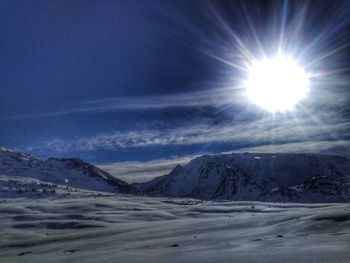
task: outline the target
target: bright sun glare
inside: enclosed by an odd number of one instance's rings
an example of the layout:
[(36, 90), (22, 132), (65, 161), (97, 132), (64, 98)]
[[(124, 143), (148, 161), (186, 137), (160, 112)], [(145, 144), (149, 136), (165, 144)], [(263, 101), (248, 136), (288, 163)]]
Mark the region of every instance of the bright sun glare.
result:
[(309, 90), (309, 79), (308, 74), (293, 60), (284, 55), (279, 55), (272, 59), (266, 58), (253, 62), (249, 70), (247, 79), (245, 83), (246, 92), (250, 100), (267, 111), (274, 112), (278, 112), (292, 110), (295, 105), (301, 100), (305, 98)]

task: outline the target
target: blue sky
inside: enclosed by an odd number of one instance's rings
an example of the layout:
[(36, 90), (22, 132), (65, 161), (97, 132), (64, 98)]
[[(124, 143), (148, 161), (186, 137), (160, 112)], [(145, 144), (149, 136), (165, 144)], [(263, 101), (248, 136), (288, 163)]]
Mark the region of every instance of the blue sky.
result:
[[(1, 1), (0, 6), (0, 73), (0, 144), (46, 158), (50, 156), (79, 157), (96, 164), (108, 164), (111, 171), (120, 169), (128, 176), (124, 169), (145, 165), (162, 173), (173, 164), (204, 153), (239, 151), (301, 151), (349, 154), (349, 51), (348, 44), (350, 8), (348, 1), (322, 1), (322, 3), (289, 1), (289, 5), (282, 5), (282, 1), (108, 1), (38, 1)], [(308, 71), (323, 73), (313, 80), (309, 97), (292, 112), (273, 115), (263, 111), (246, 99), (242, 85), (242, 73), (232, 65), (241, 60), (237, 39), (253, 50), (257, 50), (257, 38), (267, 53), (274, 52), (275, 26), (284, 23), (286, 32), (286, 49), (298, 54), (301, 62), (318, 61), (309, 66)], [(283, 19), (279, 14), (282, 9), (285, 15)], [(113, 164), (124, 162), (124, 167)], [(156, 167), (158, 162), (163, 168)]]

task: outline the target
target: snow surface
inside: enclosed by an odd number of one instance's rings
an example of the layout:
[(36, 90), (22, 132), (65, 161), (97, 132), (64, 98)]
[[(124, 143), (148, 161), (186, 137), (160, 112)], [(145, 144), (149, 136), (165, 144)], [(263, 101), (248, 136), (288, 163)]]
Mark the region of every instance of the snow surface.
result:
[(32, 199), (45, 197), (49, 197), (56, 198), (61, 197), (74, 196), (78, 195), (79, 197), (92, 195), (97, 194), (101, 194), (105, 192), (88, 191), (83, 189), (75, 188), (65, 185), (61, 185), (49, 182), (45, 182), (40, 180), (26, 177), (5, 175), (0, 175), (0, 198), (6, 199), (9, 198), (28, 198)]
[(154, 198), (105, 194), (93, 194), (83, 197), (78, 194), (69, 196), (50, 196), (38, 198), (0, 198), (0, 262), (184, 262), (350, 262), (350, 204), (294, 204), (224, 201), (226, 202), (202, 201), (191, 199)]

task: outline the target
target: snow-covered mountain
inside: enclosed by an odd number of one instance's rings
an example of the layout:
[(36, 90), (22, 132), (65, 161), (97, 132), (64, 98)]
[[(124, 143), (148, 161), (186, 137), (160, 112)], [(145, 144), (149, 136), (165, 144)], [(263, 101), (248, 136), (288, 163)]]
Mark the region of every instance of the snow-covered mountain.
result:
[(168, 174), (144, 183), (134, 184), (135, 187), (149, 195), (154, 196), (187, 197), (206, 199), (250, 200), (267, 201), (306, 202), (339, 202), (350, 201), (350, 159), (346, 157), (328, 155), (308, 154), (261, 154), (243, 153), (241, 154), (205, 155), (194, 159), (184, 166), (177, 166)]
[(328, 155), (308, 154), (256, 154), (250, 153), (215, 155), (205, 155), (194, 159), (183, 167), (178, 165), (168, 174), (154, 179), (148, 182), (130, 185), (114, 177), (108, 173), (94, 166), (79, 159), (50, 158), (46, 160), (42, 160), (33, 156), (2, 147), (0, 147), (0, 188), (6, 192), (26, 192), (30, 195), (40, 192), (73, 192), (77, 189), (105, 192), (138, 194), (142, 192), (151, 196), (178, 197), (190, 197), (207, 200), (214, 199), (268, 201), (291, 202), (341, 202), (350, 201), (350, 159), (346, 157)]
[(36, 179), (40, 180), (42, 182), (47, 182), (59, 185), (65, 185), (71, 187), (82, 189), (97, 191), (117, 193), (138, 193), (136, 189), (125, 182), (114, 177), (108, 173), (88, 163), (76, 158), (69, 159), (57, 158), (50, 158), (47, 160), (42, 160), (36, 157), (9, 149), (4, 147), (0, 147), (0, 175), (11, 176), (15, 179), (15, 176), (20, 177)]

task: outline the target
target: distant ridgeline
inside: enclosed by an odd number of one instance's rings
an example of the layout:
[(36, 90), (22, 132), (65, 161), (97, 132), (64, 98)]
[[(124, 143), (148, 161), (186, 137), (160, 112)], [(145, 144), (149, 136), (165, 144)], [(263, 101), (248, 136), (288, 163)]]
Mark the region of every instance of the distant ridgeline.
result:
[(250, 153), (215, 155), (205, 155), (194, 159), (184, 166), (178, 165), (168, 174), (144, 183), (136, 183), (131, 185), (90, 164), (78, 159), (67, 159), (51, 158), (44, 160), (6, 148), (0, 146), (0, 197), (9, 191), (8, 186), (14, 184), (4, 183), (13, 178), (21, 178), (21, 186), (26, 182), (23, 178), (35, 179), (36, 184), (48, 182), (60, 187), (64, 186), (91, 191), (114, 193), (170, 197), (189, 197), (207, 200), (238, 200), (284, 202), (350, 202), (350, 159), (346, 157), (314, 154), (254, 154)]

